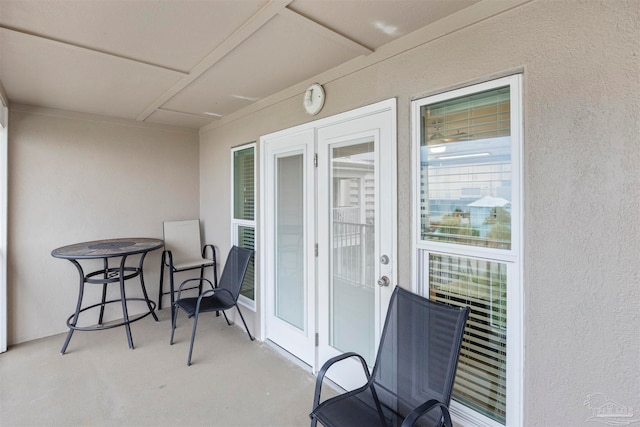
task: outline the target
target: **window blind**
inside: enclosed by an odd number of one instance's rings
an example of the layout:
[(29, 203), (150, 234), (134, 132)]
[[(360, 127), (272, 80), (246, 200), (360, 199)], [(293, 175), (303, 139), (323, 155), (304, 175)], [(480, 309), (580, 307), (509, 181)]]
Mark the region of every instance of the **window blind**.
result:
[(254, 220), (255, 199), (254, 162), (254, 147), (245, 149), (234, 152), (234, 218), (244, 220)]
[(465, 140), (479, 139), (506, 136), (510, 134), (510, 92), (509, 87), (503, 87), (448, 100), (424, 107), (424, 114), (423, 139), (428, 145)]
[(465, 332), (452, 398), (500, 422), (505, 423), (506, 407), (506, 294), (507, 285), (506, 264), (484, 260), (431, 253), (429, 257), (429, 289), (430, 299), (456, 306), (469, 306), (471, 311)]
[[(234, 149), (232, 158), (233, 160), (233, 210), (232, 229), (235, 236), (235, 241), (237, 245), (241, 247), (255, 250), (255, 180), (254, 173), (255, 147), (251, 146), (246, 148)], [(240, 294), (254, 302), (255, 300), (255, 262), (253, 256), (249, 263), (241, 288)]]
[[(252, 256), (249, 263), (246, 274), (244, 278), (240, 294), (254, 301), (255, 291), (254, 287), (255, 279), (255, 257)], [(255, 250), (255, 229), (252, 227), (238, 226), (238, 246), (249, 249)]]

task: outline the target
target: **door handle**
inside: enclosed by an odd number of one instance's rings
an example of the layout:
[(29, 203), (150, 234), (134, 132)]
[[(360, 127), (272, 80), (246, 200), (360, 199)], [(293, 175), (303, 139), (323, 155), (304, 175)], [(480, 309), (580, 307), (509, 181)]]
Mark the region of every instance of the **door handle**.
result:
[(389, 286), (390, 282), (390, 280), (387, 276), (383, 276), (378, 279), (377, 284), (382, 287), (384, 287)]

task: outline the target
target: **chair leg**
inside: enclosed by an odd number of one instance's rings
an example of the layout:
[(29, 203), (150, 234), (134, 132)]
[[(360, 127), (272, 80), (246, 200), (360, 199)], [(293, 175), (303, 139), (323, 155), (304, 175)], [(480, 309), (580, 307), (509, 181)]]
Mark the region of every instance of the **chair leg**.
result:
[[(228, 325), (231, 326), (232, 324), (229, 320), (227, 316), (226, 317), (226, 313), (227, 312), (223, 311), (222, 312)], [(217, 313), (219, 313), (218, 311)]]
[(170, 345), (173, 345), (174, 333), (177, 323), (177, 318), (178, 310), (174, 308), (172, 311), (174, 312), (173, 316), (172, 317), (172, 329), (170, 341)]
[(254, 338), (249, 331), (248, 327), (238, 305), (236, 303), (236, 308), (240, 316), (246, 330), (246, 331), (249, 336), (250, 340), (253, 341), (254, 339)]
[(174, 274), (173, 269), (170, 265), (169, 269), (170, 283), (170, 293), (171, 313), (172, 317), (173, 317), (176, 310), (175, 304), (174, 289)]
[(200, 279), (198, 289), (198, 295), (202, 294), (203, 285), (204, 273), (204, 267), (201, 267), (200, 270)]
[(191, 339), (190, 347), (187, 364), (189, 366), (191, 365), (191, 361), (193, 348), (195, 337), (197, 325), (198, 318), (198, 314), (197, 311), (194, 315), (194, 321), (192, 334)]
[(161, 259), (161, 268), (159, 284), (158, 301), (158, 310), (162, 310), (163, 285), (164, 274), (165, 264), (165, 255), (164, 250)]

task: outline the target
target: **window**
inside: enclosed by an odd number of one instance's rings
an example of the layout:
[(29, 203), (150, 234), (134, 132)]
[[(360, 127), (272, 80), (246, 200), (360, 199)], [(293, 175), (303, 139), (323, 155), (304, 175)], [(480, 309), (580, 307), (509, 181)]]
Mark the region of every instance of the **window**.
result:
[[(233, 244), (244, 248), (255, 249), (255, 143), (231, 149), (232, 163), (232, 193), (233, 197), (232, 210), (232, 236)], [(255, 310), (255, 264), (254, 257), (252, 257), (240, 291), (240, 300), (246, 305)]]
[(520, 164), (521, 126), (520, 76), (512, 76), (417, 100), (412, 103), (415, 163), (414, 174), (416, 208), (415, 239), (418, 291), (437, 301), (472, 308), (467, 325), (454, 388), (452, 410), (462, 424), (469, 423), (492, 426), (520, 424), (521, 417), (522, 337), (521, 217)]

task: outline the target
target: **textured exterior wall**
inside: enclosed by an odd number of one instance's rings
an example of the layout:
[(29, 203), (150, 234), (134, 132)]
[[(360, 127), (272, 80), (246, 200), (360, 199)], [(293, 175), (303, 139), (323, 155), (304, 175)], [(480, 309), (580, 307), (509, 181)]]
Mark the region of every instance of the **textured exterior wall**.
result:
[[(521, 70), (524, 76), (524, 368), (524, 424), (528, 426), (568, 426), (599, 425), (588, 421), (594, 408), (584, 404), (592, 394), (594, 406), (601, 395), (640, 414), (640, 235), (638, 215), (640, 208), (640, 1), (535, 1), (413, 49), (361, 71), (325, 83), (327, 99), (321, 118), (394, 96), (398, 101), (398, 157), (399, 283), (411, 282), (411, 205), (412, 201), (410, 99)], [(201, 215), (205, 222), (208, 236), (229, 248), (229, 147), (258, 139), (261, 135), (309, 121), (301, 109), (302, 94), (202, 134), (201, 139)]]
[[(78, 289), (78, 272), (70, 262), (51, 257), (50, 252), (59, 246), (98, 239), (122, 237), (162, 237), (162, 220), (197, 218), (199, 209), (198, 166), (198, 134), (190, 131), (172, 131), (82, 115), (67, 115), (34, 113), (27, 111), (11, 111), (9, 137), (8, 286), (8, 343), (13, 344), (66, 331), (66, 319), (74, 311)], [(152, 299), (156, 300), (161, 250), (147, 254), (145, 261), (145, 284)], [(84, 301), (99, 302), (101, 286), (87, 285)], [(113, 303), (106, 314), (107, 320), (122, 318), (121, 308)], [(131, 281), (128, 296), (141, 296), (139, 284)], [(141, 312), (144, 306), (136, 303), (129, 306), (130, 313)], [(119, 296), (116, 286), (111, 285), (110, 295)], [(101, 267), (101, 262), (88, 262), (93, 267)], [(97, 311), (89, 311), (88, 316), (97, 315)], [(123, 346), (127, 342), (123, 331)]]

